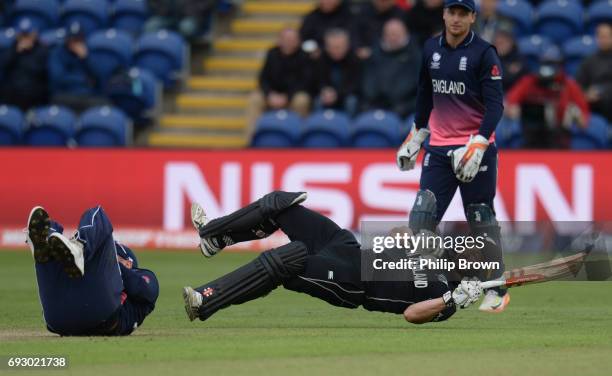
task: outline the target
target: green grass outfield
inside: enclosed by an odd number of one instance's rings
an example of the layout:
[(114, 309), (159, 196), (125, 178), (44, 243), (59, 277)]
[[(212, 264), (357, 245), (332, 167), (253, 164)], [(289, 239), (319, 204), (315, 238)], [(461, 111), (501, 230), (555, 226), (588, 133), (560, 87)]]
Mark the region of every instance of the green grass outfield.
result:
[[(53, 371), (50, 375), (157, 375), (359, 375), (363, 374), (432, 375), (582, 375), (612, 375), (612, 282), (557, 282), (517, 288), (511, 291), (512, 303), (503, 314), (484, 314), (473, 308), (459, 312), (448, 322), (416, 326), (407, 324), (401, 316), (337, 308), (307, 296), (278, 289), (265, 298), (221, 311), (206, 322), (188, 322), (182, 304), (181, 287), (206, 282), (252, 258), (253, 254), (224, 253), (208, 261), (195, 252), (139, 252), (140, 264), (156, 272), (161, 285), (161, 293), (156, 310), (132, 336), (123, 338), (61, 338), (46, 332), (43, 325), (30, 252), (0, 252), (0, 355), (69, 355), (70, 366), (67, 371)], [(41, 375), (47, 372), (8, 371), (0, 368), (0, 374)]]

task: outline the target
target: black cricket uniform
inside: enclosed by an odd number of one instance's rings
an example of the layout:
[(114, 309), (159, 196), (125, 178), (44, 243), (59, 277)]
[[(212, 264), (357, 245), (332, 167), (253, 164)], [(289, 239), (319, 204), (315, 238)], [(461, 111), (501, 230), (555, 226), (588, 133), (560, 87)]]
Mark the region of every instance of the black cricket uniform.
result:
[[(327, 217), (301, 206), (293, 206), (280, 213), (275, 219), (281, 230), (293, 241), (300, 241), (306, 244), (308, 250), (305, 271), (282, 283), (284, 287), (293, 291), (305, 293), (334, 305), (347, 308), (356, 308), (360, 306), (368, 310), (400, 314), (411, 304), (430, 299), (439, 298), (456, 287), (443, 276), (438, 276), (428, 270), (427, 287), (417, 287), (413, 281), (362, 281), (361, 272), (361, 252), (360, 245), (351, 232), (341, 228)], [(444, 321), (455, 313), (455, 307), (449, 307), (431, 321)]]

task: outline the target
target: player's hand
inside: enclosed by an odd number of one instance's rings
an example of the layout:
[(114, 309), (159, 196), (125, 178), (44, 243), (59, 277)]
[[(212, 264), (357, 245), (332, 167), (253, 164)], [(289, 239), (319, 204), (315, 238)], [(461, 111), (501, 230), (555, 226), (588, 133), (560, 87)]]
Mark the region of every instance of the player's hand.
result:
[(413, 124), (411, 131), (403, 143), (398, 149), (396, 157), (398, 167), (402, 171), (407, 171), (413, 169), (422, 144), (431, 132), (428, 129), (424, 128), (417, 130), (415, 124)]
[(474, 303), (478, 301), (483, 291), (480, 281), (476, 278), (470, 279), (466, 277), (461, 282), (459, 286), (453, 291), (452, 296), (454, 301), (456, 305), (463, 309)]
[(466, 183), (472, 181), (475, 177), (479, 170), (482, 159), (489, 144), (488, 140), (481, 135), (474, 136), (470, 136), (468, 143), (464, 146), (449, 152), (453, 169), (456, 176), (459, 180)]

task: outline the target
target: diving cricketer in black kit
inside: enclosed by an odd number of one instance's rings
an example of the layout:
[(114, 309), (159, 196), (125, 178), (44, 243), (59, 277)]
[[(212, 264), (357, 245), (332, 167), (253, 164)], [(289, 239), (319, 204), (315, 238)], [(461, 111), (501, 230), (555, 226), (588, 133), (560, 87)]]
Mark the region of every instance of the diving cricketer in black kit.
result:
[[(476, 8), (474, 0), (445, 0), (443, 17), (445, 28), (442, 34), (429, 39), (425, 43), (417, 93), (417, 105), (414, 124), (410, 133), (397, 152), (397, 165), (403, 172), (414, 168), (421, 146), (425, 148), (420, 181), (420, 189), (410, 214), (410, 227), (415, 233), (422, 230), (435, 232), (457, 189), (460, 190), (466, 218), (475, 236), (482, 235), (489, 240), (484, 255), (488, 260), (503, 263), (500, 234), (493, 203), (496, 192), (498, 160), (494, 131), (503, 114), (503, 94), (501, 64), (494, 46), (481, 39), (471, 28), (476, 18)], [(509, 303), (509, 296), (504, 289), (489, 289), (479, 309), (486, 312), (502, 312)], [(482, 280), (499, 278), (504, 271), (500, 269), (479, 275)], [(436, 205), (434, 216), (423, 215), (422, 206)]]
[(210, 258), (233, 243), (263, 238), (280, 229), (289, 237), (290, 243), (262, 253), (251, 262), (215, 280), (196, 288), (185, 287), (183, 293), (186, 311), (190, 320), (206, 320), (221, 309), (262, 297), (281, 285), (286, 289), (307, 294), (339, 307), (354, 308), (361, 306), (367, 310), (402, 314), (407, 321), (419, 324), (427, 322), (446, 320), (456, 312), (456, 306), (464, 308), (478, 300), (482, 291), (479, 280), (464, 279), (459, 283), (451, 282), (431, 271), (425, 284), (413, 281), (361, 281), (361, 252), (360, 245), (351, 232), (341, 228), (330, 219), (300, 205), (306, 198), (306, 193), (276, 191), (266, 195), (257, 201), (231, 214), (209, 221), (201, 207), (197, 203), (192, 206), (192, 222), (199, 232), (201, 253)]

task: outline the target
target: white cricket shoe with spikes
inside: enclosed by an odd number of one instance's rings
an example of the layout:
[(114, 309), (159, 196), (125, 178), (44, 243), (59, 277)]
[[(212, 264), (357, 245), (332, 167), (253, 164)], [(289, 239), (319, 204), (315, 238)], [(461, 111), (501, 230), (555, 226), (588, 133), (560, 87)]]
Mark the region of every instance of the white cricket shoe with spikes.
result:
[(83, 244), (73, 237), (69, 239), (62, 234), (56, 232), (50, 235), (48, 241), (54, 258), (63, 264), (65, 273), (66, 272), (70, 278), (78, 278), (83, 277), (85, 271), (84, 256), (84, 248)]
[(196, 291), (190, 286), (183, 287), (183, 297), (185, 305), (185, 309), (188, 317), (190, 321), (194, 321), (195, 319), (199, 317), (199, 308), (202, 304), (203, 300), (202, 294)]
[[(203, 208), (197, 203), (192, 203), (191, 212), (191, 220), (194, 227), (199, 234), (200, 229), (206, 225), (209, 221)], [(199, 247), (201, 252), (204, 256), (209, 258), (220, 252), (222, 248), (215, 244), (211, 238), (200, 238), (200, 242)]]

